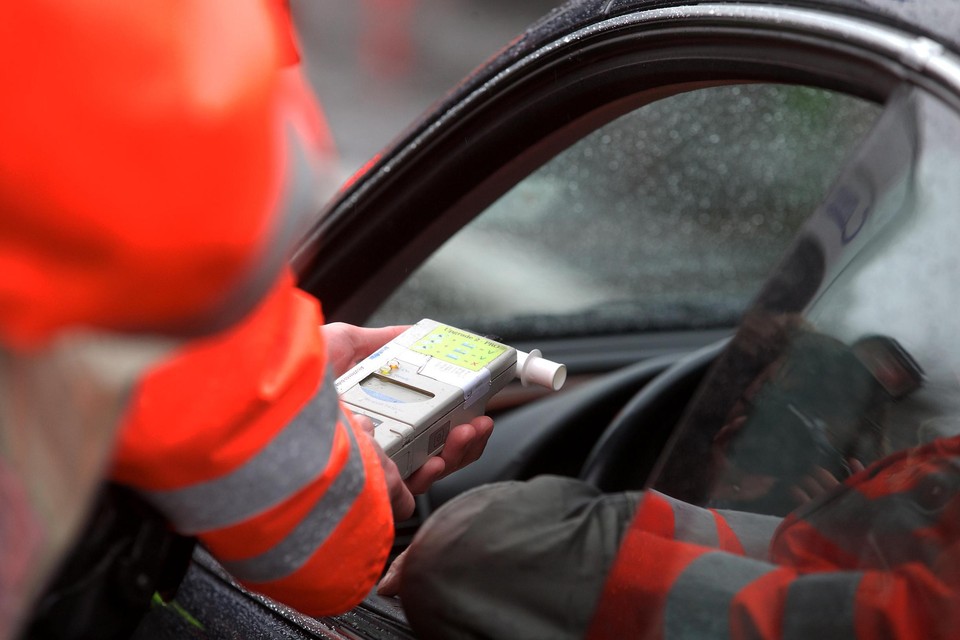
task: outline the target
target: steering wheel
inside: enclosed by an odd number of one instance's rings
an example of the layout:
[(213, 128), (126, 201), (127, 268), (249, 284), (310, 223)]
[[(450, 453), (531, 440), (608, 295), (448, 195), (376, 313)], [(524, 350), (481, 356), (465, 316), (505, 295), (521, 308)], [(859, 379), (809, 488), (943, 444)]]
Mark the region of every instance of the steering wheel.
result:
[(633, 396), (606, 428), (588, 456), (580, 473), (580, 478), (606, 492), (640, 489), (644, 487), (690, 400), (709, 367), (730, 340), (725, 339), (690, 354), (662, 372)]

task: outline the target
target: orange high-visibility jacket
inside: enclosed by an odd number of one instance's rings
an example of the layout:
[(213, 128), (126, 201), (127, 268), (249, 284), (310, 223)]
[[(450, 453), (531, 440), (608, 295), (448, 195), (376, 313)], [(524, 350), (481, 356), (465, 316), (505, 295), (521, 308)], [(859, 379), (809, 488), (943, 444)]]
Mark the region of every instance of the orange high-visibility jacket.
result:
[(324, 124), (295, 74), (278, 72), (295, 60), (290, 29), (279, 6), (260, 0), (210, 0), (205, 2), (40, 0), (4, 4), (0, 11), (0, 86), (4, 95), (0, 105), (0, 273), (0, 343), (18, 349), (40, 347), (59, 330), (89, 327), (118, 331), (195, 334), (223, 327), (243, 316), (267, 290), (283, 266), (292, 237), (303, 227), (299, 215), (316, 212), (310, 201), (311, 181), (298, 169), (320, 141), (303, 139), (303, 127)]
[(350, 415), (340, 406), (318, 328), (321, 318), (317, 302), (295, 288), (287, 277), (248, 319), (223, 335), (197, 343), (147, 376), (137, 394), (121, 435), (113, 478), (138, 489), (144, 497), (169, 517), (178, 531), (197, 536), (233, 575), (244, 584), (313, 616), (343, 612), (363, 599), (380, 575), (393, 539), (393, 524), (381, 464), (368, 436), (352, 428)]
[(796, 511), (785, 519), (698, 508), (652, 491), (645, 497), (625, 537), (592, 622), (589, 638), (677, 639), (681, 638), (782, 639), (928, 639), (957, 637), (960, 618), (960, 436), (888, 457), (849, 479), (841, 489)]
[(381, 568), (392, 538), (392, 520), (379, 462), (365, 435), (355, 433), (337, 405), (317, 327), (322, 319), (316, 302), (294, 289), (284, 264), (305, 216), (317, 213), (313, 171), (321, 119), (295, 67), (296, 53), (282, 3), (267, 0), (141, 1), (36, 0), (0, 7), (0, 87), (0, 141), (0, 345), (23, 351), (42, 348), (62, 331), (85, 328), (141, 334), (201, 335), (242, 324), (179, 353), (142, 383), (117, 451), (116, 478), (144, 491), (184, 533), (196, 533), (242, 580), (306, 611), (319, 613), (346, 608), (364, 594)]

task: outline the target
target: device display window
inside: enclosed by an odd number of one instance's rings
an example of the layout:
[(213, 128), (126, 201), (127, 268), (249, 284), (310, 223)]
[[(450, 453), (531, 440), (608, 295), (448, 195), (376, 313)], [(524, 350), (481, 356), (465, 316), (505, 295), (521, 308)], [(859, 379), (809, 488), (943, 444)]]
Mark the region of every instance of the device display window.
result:
[(360, 383), (361, 388), (369, 395), (379, 400), (395, 403), (405, 403), (420, 402), (432, 399), (433, 394), (413, 388), (374, 374), (369, 376)]

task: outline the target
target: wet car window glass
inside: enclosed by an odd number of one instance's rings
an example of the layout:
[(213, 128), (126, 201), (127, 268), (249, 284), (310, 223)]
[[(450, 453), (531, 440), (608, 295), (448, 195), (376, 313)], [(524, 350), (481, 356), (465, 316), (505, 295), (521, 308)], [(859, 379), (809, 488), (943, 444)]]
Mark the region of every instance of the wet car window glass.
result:
[[(894, 95), (874, 128), (841, 171), (836, 182), (745, 315), (743, 324), (708, 374), (651, 481), (652, 487), (670, 496), (709, 507), (745, 542), (742, 548), (726, 549), (751, 558), (751, 570), (777, 573), (768, 591), (788, 590), (782, 625), (799, 637), (825, 637), (821, 629), (846, 629), (842, 637), (892, 637), (891, 605), (938, 614), (913, 619), (907, 636), (956, 637), (956, 617), (948, 614), (960, 591), (957, 557), (960, 504), (960, 346), (957, 342), (957, 311), (960, 307), (960, 261), (954, 240), (959, 237), (960, 114), (927, 93), (903, 89)], [(695, 517), (678, 523), (675, 538), (689, 539), (698, 534)]]
[(847, 153), (868, 130), (879, 110), (876, 105), (844, 95), (805, 87), (752, 84), (706, 88), (677, 95), (644, 106), (592, 132), (518, 184), (445, 245), (399, 289), (371, 319), (370, 324), (412, 322), (428, 316), (513, 339), (520, 338), (733, 326), (798, 228), (822, 198)]
[[(858, 548), (840, 532), (870, 537), (872, 543), (846, 559), (843, 568), (872, 568), (875, 563), (899, 564), (903, 558), (930, 565), (955, 539), (945, 535), (956, 526), (943, 516), (955, 512), (960, 482), (960, 346), (957, 342), (957, 311), (960, 307), (960, 259), (953, 240), (959, 236), (960, 166), (960, 116), (924, 92), (902, 92), (895, 97), (845, 168), (747, 314), (730, 347), (719, 357), (681, 426), (681, 435), (667, 454), (652, 485), (674, 496), (700, 504), (779, 516), (804, 508), (800, 517), (817, 523), (831, 544)], [(857, 490), (837, 487), (848, 480)]]

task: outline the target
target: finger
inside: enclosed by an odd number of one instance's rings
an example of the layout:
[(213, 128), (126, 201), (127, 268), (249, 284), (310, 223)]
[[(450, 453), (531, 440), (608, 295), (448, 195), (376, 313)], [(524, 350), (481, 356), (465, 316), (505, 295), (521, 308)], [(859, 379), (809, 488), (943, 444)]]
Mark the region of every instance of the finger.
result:
[(849, 458), (848, 461), (851, 471), (851, 475), (858, 473), (866, 469), (862, 462), (855, 458)]
[(373, 426), (369, 419), (364, 416), (359, 416), (365, 419), (370, 428), (366, 435), (377, 454), (382, 467), (387, 491), (387, 496), (390, 502), (395, 521), (407, 520), (415, 511), (415, 500), (402, 478), (395, 462), (389, 458), (373, 437)]
[(398, 469), (393, 461), (388, 459), (383, 460), (384, 472), (386, 477), (389, 497), (395, 521), (398, 522), (408, 519), (413, 515), (416, 506), (414, 497), (404, 481), (401, 477)]
[(825, 491), (817, 480), (811, 476), (804, 476), (795, 486), (805, 492), (809, 497), (809, 499), (813, 499), (819, 496)]
[(482, 454), (494, 430), (494, 423), (493, 419), (487, 416), (481, 416), (471, 421), (475, 429), (477, 434), (472, 445), (475, 450), (475, 454), (472, 459), (471, 462), (479, 458)]
[(373, 436), (375, 431), (375, 427), (371, 419), (367, 416), (360, 414), (352, 414), (353, 422), (366, 433), (371, 436)]
[(481, 456), (493, 431), (494, 425), (493, 420), (485, 415), (472, 420), (469, 424), (458, 426), (449, 436), (454, 438), (453, 446), (449, 450), (445, 448), (444, 452), (449, 454), (444, 456), (447, 463), (446, 473), (449, 474), (474, 462)]
[(475, 429), (472, 424), (465, 424), (457, 426), (450, 431), (443, 449), (440, 454), (445, 463), (445, 473), (449, 474), (465, 465), (464, 460), (477, 434)]
[(821, 486), (824, 491), (831, 490), (840, 484), (840, 482), (835, 476), (825, 469), (821, 467), (816, 467), (813, 472), (813, 476), (816, 482)]
[(790, 495), (795, 501), (797, 505), (801, 505), (805, 504), (809, 502), (814, 498), (810, 495), (800, 487), (796, 485), (790, 487)]
[(351, 337), (352, 325), (338, 322), (322, 325), (319, 328), (326, 350), (329, 362), (335, 376), (340, 376), (356, 364), (356, 359)]
[(398, 594), (402, 575), (403, 565), (407, 551), (404, 551), (394, 560), (377, 586), (377, 591), (378, 595), (390, 597)]
[(472, 463), (481, 457), (493, 432), (494, 427), (494, 423), (492, 419), (486, 416), (482, 416), (473, 420), (471, 424), (474, 428), (475, 434), (462, 460), (462, 466)]
[(480, 457), (493, 430), (493, 420), (486, 416), (481, 416), (468, 423), (454, 427), (448, 435), (445, 445), (439, 456), (430, 457), (425, 464), (407, 478), (406, 483), (413, 495), (424, 494), (434, 482), (462, 468), (475, 461)]
[(400, 325), (375, 328), (367, 328), (353, 327), (351, 334), (351, 341), (354, 351), (354, 355), (357, 360), (363, 359), (404, 332), (409, 326), (398, 326)]
[(403, 326), (393, 326), (378, 328), (365, 328), (341, 322), (335, 322), (319, 326), (325, 344), (329, 360), (335, 375), (340, 376), (360, 361), (391, 340), (409, 327)]
[(402, 522), (412, 517), (416, 508), (416, 503), (413, 494), (404, 486), (403, 491), (393, 496), (391, 500), (391, 507), (393, 511), (395, 522)]
[(405, 482), (407, 488), (412, 495), (420, 495), (427, 492), (434, 482), (445, 476), (446, 464), (445, 459), (435, 456), (430, 458), (418, 469), (407, 478)]

